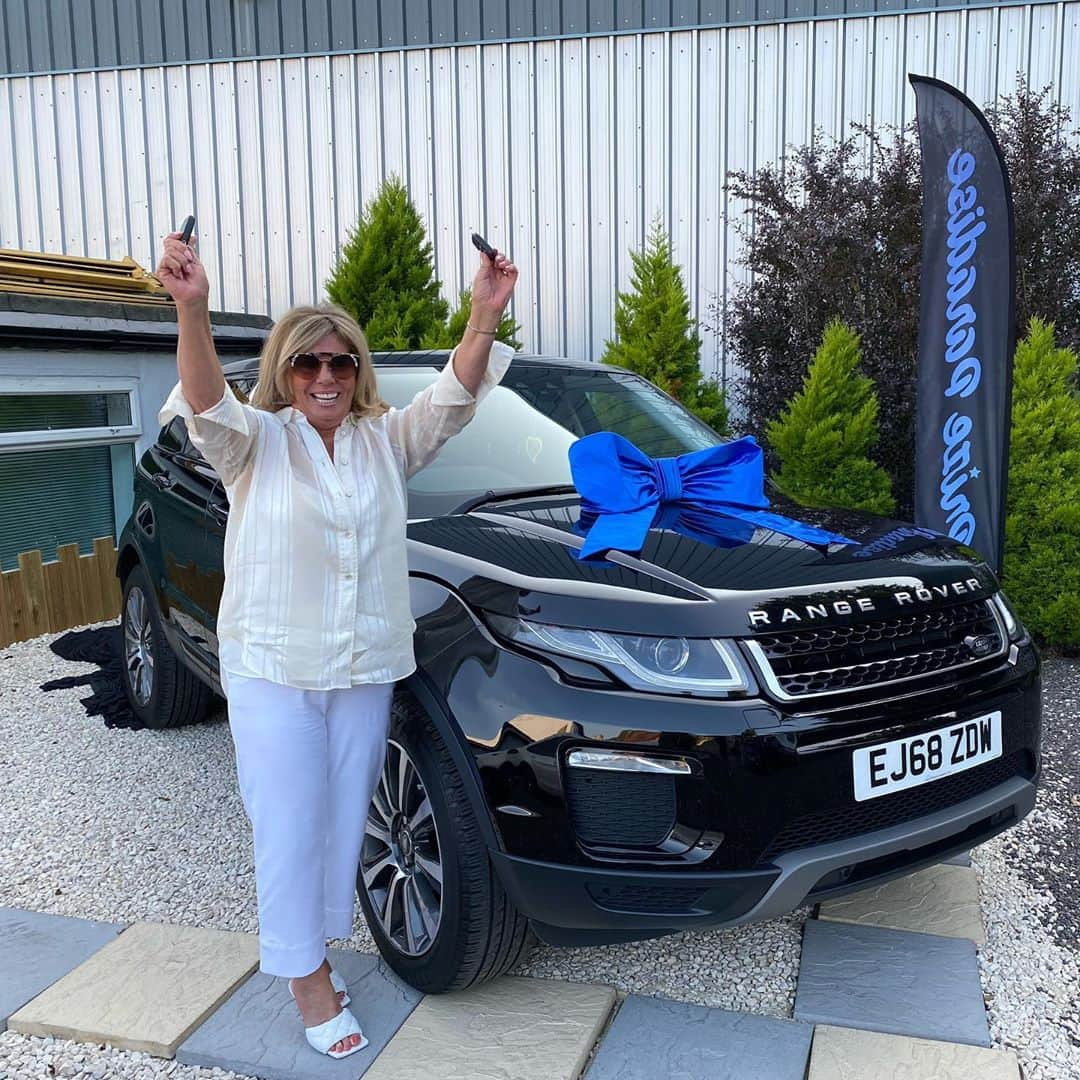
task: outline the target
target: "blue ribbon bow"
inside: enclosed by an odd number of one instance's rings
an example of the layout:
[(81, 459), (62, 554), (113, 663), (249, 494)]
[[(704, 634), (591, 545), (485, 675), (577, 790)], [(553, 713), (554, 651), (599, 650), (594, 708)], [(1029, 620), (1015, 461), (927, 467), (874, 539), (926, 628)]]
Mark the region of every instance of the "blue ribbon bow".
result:
[(610, 549), (640, 553), (651, 526), (673, 528), (721, 547), (749, 541), (758, 525), (812, 544), (857, 543), (847, 537), (766, 511), (770, 504), (764, 493), (763, 452), (752, 436), (670, 458), (651, 459), (626, 438), (612, 432), (600, 432), (583, 437), (571, 445), (568, 452), (573, 481), (582, 499), (578, 531), (586, 532), (585, 544), (574, 555), (582, 561)]

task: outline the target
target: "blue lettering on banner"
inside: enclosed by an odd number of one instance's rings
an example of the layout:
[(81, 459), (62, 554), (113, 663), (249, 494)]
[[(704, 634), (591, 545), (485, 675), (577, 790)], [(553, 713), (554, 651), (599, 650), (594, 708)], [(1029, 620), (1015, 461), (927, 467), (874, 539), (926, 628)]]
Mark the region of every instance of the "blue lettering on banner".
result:
[[(975, 284), (977, 273), (973, 261), (978, 239), (986, 229), (983, 206), (978, 205), (978, 188), (968, 182), (975, 172), (976, 160), (970, 152), (955, 149), (948, 160), (947, 174), (952, 186), (948, 196), (946, 297), (947, 301), (944, 361), (951, 369), (945, 397), (967, 399), (977, 390), (981, 377), (981, 362), (975, 354), (977, 313), (967, 299)], [(962, 412), (952, 412), (942, 430), (943, 447), (939, 505), (946, 515), (950, 537), (970, 545), (976, 530), (976, 521), (964, 489), (967, 482), (981, 475), (971, 461), (971, 418)]]

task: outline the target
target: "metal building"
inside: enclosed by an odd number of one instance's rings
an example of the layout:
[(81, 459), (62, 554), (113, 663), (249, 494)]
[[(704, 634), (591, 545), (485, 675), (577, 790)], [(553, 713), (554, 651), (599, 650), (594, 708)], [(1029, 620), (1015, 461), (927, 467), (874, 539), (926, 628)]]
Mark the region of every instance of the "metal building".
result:
[[(439, 276), (449, 297), (470, 280), (476, 260), (467, 235), (478, 228), (523, 268), (514, 310), (529, 349), (598, 359), (612, 330), (615, 294), (629, 285), (630, 257), (656, 213), (668, 224), (698, 318), (739, 279), (737, 226), (745, 208), (724, 191), (726, 172), (781, 161), (787, 145), (806, 143), (815, 127), (832, 136), (847, 134), (850, 121), (902, 124), (914, 115), (906, 72), (932, 74), (957, 84), (983, 107), (1012, 90), (1017, 71), (1080, 114), (1080, 2), (935, 4), (934, 0), (413, 0), (4, 0), (0, 5), (0, 153), (15, 165), (0, 188), (0, 246), (135, 260), (153, 267), (161, 235), (195, 211), (217, 308), (277, 315), (292, 303), (318, 299), (346, 232), (385, 176), (399, 173), (425, 218)], [(702, 368), (730, 376), (715, 337), (706, 335)]]

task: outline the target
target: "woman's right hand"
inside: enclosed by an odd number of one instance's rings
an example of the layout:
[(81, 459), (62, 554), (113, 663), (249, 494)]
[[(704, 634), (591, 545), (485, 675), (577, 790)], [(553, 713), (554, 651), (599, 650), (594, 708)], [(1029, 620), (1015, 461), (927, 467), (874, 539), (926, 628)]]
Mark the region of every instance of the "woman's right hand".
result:
[(209, 284), (205, 269), (195, 251), (196, 235), (192, 235), (188, 245), (180, 241), (181, 232), (172, 232), (165, 238), (162, 255), (155, 274), (178, 305), (208, 302)]

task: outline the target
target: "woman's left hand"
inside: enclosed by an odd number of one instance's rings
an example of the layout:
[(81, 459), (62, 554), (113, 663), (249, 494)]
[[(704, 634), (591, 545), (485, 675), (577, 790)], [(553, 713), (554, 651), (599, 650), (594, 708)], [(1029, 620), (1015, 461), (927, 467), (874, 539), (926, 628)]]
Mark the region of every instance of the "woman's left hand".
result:
[(481, 319), (486, 321), (477, 324), (486, 329), (494, 328), (498, 323), (517, 283), (519, 271), (503, 252), (497, 252), (493, 262), (486, 254), (480, 253), (481, 265), (477, 272), (472, 285), (472, 322)]

